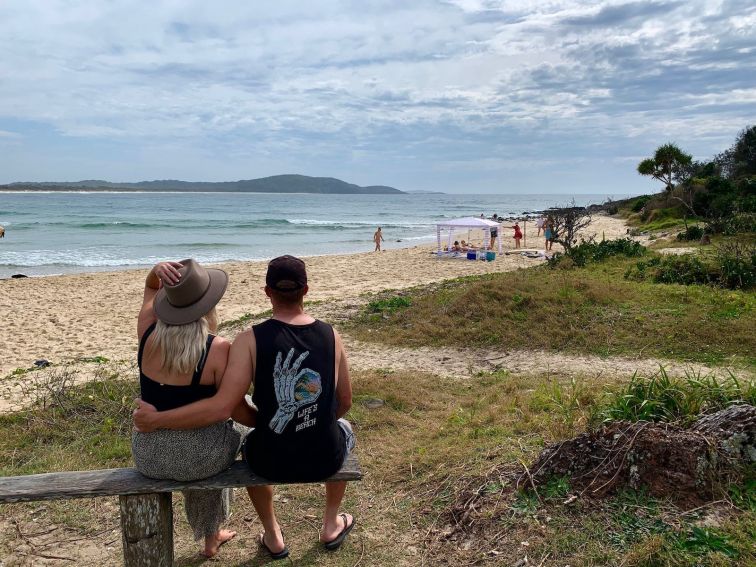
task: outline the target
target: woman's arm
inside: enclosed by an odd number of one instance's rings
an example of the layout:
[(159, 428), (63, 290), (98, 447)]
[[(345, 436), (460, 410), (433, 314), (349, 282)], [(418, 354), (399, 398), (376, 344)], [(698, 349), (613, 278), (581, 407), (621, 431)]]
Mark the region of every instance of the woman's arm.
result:
[(151, 269), (146, 278), (142, 306), (138, 318), (138, 336), (140, 339), (148, 327), (156, 320), (153, 310), (153, 304), (156, 293), (160, 288), (163, 282), (174, 286), (180, 280), (180, 273), (178, 270), (183, 266), (180, 263), (167, 261), (158, 263)]
[[(192, 429), (202, 427), (228, 419), (236, 410), (245, 411), (239, 407), (252, 382), (254, 369), (254, 336), (252, 331), (245, 331), (236, 338), (231, 346), (228, 363), (217, 393), (213, 396), (176, 409), (159, 412), (151, 405), (137, 398), (138, 407), (133, 413), (134, 426), (138, 431), (147, 432), (159, 429)], [(252, 419), (251, 414), (247, 413), (246, 419)]]
[(233, 411), (231, 417), (235, 422), (240, 423), (249, 427), (256, 427), (257, 413), (257, 409), (249, 403), (246, 396), (245, 396)]
[(337, 402), (336, 417), (341, 418), (348, 412), (352, 404), (352, 389), (346, 353), (341, 336), (334, 330), (337, 369), (336, 382), (336, 396)]

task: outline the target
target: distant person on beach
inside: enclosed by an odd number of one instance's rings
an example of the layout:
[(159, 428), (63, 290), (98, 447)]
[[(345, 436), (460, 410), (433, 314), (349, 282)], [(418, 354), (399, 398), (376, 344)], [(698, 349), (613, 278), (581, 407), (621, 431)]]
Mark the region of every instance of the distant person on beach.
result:
[(378, 227), (374, 235), (373, 239), (375, 243), (375, 250), (373, 251), (381, 251), (381, 242), (384, 241), (384, 240), (381, 227)]
[(498, 231), (497, 227), (491, 227), (490, 230), (490, 249), (493, 249), (495, 245), (496, 239), (498, 235)]
[(535, 225), (538, 230), (537, 231), (537, 236), (540, 236), (545, 224), (545, 218), (541, 214), (536, 221)]
[[(223, 270), (205, 268), (190, 258), (179, 262), (162, 262), (155, 265), (146, 278), (143, 301), (137, 324), (139, 346), (137, 358), (140, 375), (140, 405), (144, 403), (161, 413), (179, 407), (188, 407), (193, 402), (214, 396), (221, 383), (230, 348), (229, 341), (211, 334), (218, 328), (215, 307), (226, 290), (228, 278)], [(163, 430), (146, 432), (134, 431), (132, 438), (132, 452), (137, 469), (150, 478), (189, 481), (209, 477), (227, 468), (234, 462), (248, 429), (231, 421), (220, 418), (208, 421), (199, 428), (182, 431)], [(213, 557), (221, 545), (235, 536), (236, 532), (220, 529), (220, 525), (229, 518), (232, 490), (184, 490), (186, 515), (196, 540), (204, 538), (203, 556)]]
[(545, 222), (544, 227), (545, 246), (545, 250), (548, 251), (552, 249), (553, 241), (555, 236), (554, 221), (550, 215)]
[[(274, 482), (308, 482), (323, 481), (338, 471), (356, 443), (350, 424), (342, 419), (352, 405), (351, 383), (344, 346), (338, 333), (329, 325), (312, 317), (304, 311), (303, 300), (308, 291), (306, 267), (303, 261), (290, 255), (273, 259), (267, 267), (265, 292), (272, 304), (271, 318), (239, 334), (234, 341), (221, 387), (215, 396), (171, 411), (157, 412), (145, 405), (134, 413), (134, 422), (141, 431), (163, 428), (186, 429), (205, 426), (228, 417), (252, 384), (254, 408), (249, 423), (257, 425), (245, 442), (244, 458), (254, 473)], [(356, 523), (352, 516), (339, 510), (346, 488), (345, 480), (325, 483), (325, 508), (319, 540), (327, 550), (338, 550)], [(248, 487), (248, 492), (264, 528), (258, 543), (275, 559), (281, 559), (289, 555), (273, 506), (274, 488), (266, 485)]]
[(0, 226), (0, 238), (4, 238), (5, 236), (5, 230), (3, 226)]
[(515, 241), (515, 248), (520, 248), (520, 242), (523, 236), (523, 234), (520, 227), (518, 222), (515, 222), (514, 226), (512, 228), (514, 229), (514, 233), (513, 237)]

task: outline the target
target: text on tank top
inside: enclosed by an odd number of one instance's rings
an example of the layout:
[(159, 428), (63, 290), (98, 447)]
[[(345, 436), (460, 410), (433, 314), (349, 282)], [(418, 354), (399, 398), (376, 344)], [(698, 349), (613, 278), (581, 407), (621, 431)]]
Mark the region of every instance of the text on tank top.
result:
[(252, 470), (263, 477), (273, 480), (292, 481), (318, 480), (329, 476), (339, 469), (345, 455), (344, 436), (336, 418), (337, 402), (335, 392), (335, 340), (332, 326), (318, 320), (306, 325), (293, 325), (271, 319), (253, 327), (257, 351), (255, 369), (253, 400), (258, 409), (257, 426), (247, 441), (246, 452)]

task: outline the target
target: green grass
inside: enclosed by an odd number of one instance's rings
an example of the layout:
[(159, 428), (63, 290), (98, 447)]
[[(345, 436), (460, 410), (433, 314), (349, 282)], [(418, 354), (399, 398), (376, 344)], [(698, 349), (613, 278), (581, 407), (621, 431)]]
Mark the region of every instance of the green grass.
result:
[(628, 384), (606, 396), (596, 413), (596, 418), (602, 422), (621, 421), (677, 422), (688, 423), (694, 421), (702, 415), (718, 411), (734, 404), (745, 403), (756, 405), (756, 380), (739, 380), (732, 374), (725, 378), (688, 372), (684, 379), (673, 379), (663, 369), (647, 379), (634, 375)]
[[(572, 492), (567, 478), (554, 478), (539, 489), (538, 495), (519, 492), (515, 485), (524, 464), (532, 461), (544, 445), (570, 436), (585, 426), (584, 418), (600, 400), (607, 378), (557, 383), (545, 376), (516, 377), (506, 372), (484, 373), (462, 381), (416, 372), (354, 372), (354, 404), (349, 416), (358, 435), (358, 454), (366, 478), (349, 486), (345, 508), (357, 516), (358, 526), (339, 554), (325, 554), (317, 545), (317, 519), (321, 510), (322, 487), (315, 485), (277, 487), (277, 510), (296, 564), (335, 566), (498, 563), (510, 566), (527, 555), (551, 565), (750, 565), (756, 558), (752, 547), (755, 511), (746, 507), (750, 485), (730, 487), (733, 502), (739, 503), (742, 512), (724, 507), (719, 526), (695, 530), (706, 511), (685, 515), (673, 505), (630, 490), (603, 501), (577, 500), (568, 506), (563, 503)], [(129, 465), (130, 400), (137, 387), (133, 376), (104, 374), (96, 383), (72, 387), (64, 375), (45, 368), (51, 377), (35, 408), (0, 418), (0, 467), (4, 475), (67, 469), (100, 468)], [(95, 538), (104, 525), (117, 529), (117, 505), (105, 506), (100, 499), (69, 502), (2, 505), (0, 516), (28, 531), (44, 532), (50, 524), (67, 526), (71, 540)], [(240, 532), (236, 540), (224, 547), (215, 565), (263, 564), (254, 541), (260, 528), (248, 500), (239, 493), (229, 527)], [(181, 498), (176, 496), (177, 565), (197, 565), (196, 548), (181, 513)], [(0, 544), (0, 557), (12, 553), (21, 540), (12, 530)], [(366, 400), (381, 399), (384, 404), (369, 410)], [(26, 527), (32, 509), (37, 521)], [(119, 561), (117, 545), (110, 556)]]
[(72, 385), (78, 371), (68, 367), (39, 370), (46, 378), (37, 389), (35, 406), (22, 412), (0, 415), (0, 429), (3, 433), (0, 443), (0, 476), (6, 476), (68, 470), (129, 466), (131, 462), (130, 421), (133, 401), (139, 394), (138, 383), (134, 380), (112, 379), (101, 373), (100, 379), (80, 386)]
[(367, 311), (349, 325), (348, 332), (357, 338), (404, 346), (480, 346), (588, 353), (603, 356), (621, 355), (666, 358), (710, 364), (756, 364), (756, 297), (753, 292), (731, 291), (709, 287), (660, 284), (624, 280), (624, 272), (636, 262), (630, 259), (613, 259), (578, 269), (549, 269), (545, 267), (500, 274), (461, 278), (411, 290), (404, 295), (412, 305), (379, 315)]
[[(674, 207), (667, 208), (656, 208), (652, 210), (645, 219), (638, 213), (630, 213), (627, 218), (630, 225), (641, 231), (656, 231), (680, 227), (684, 227), (684, 221), (680, 210)], [(689, 218), (688, 222), (695, 222), (696, 219)]]

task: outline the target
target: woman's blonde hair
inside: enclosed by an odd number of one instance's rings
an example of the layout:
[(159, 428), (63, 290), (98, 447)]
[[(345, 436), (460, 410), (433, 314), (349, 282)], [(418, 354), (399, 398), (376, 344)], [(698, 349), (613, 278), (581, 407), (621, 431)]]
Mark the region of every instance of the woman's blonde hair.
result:
[(159, 351), (161, 358), (161, 369), (170, 375), (192, 373), (196, 370), (205, 347), (208, 335), (217, 329), (217, 317), (215, 307), (213, 309), (197, 321), (181, 325), (170, 325), (158, 320), (152, 338), (150, 353)]

